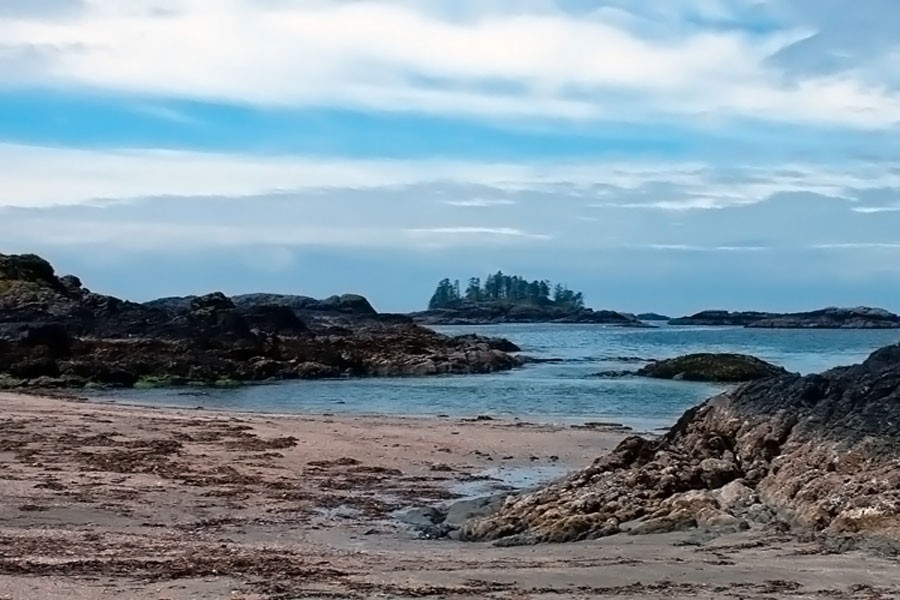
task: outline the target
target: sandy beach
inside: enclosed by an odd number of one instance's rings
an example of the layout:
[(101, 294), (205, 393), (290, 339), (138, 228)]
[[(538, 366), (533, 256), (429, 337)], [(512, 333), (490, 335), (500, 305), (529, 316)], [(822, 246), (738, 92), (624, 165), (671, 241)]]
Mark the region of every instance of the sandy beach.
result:
[(642, 536), (619, 536), (586, 543), (509, 548), (421, 538), (394, 516), (403, 509), (450, 503), (463, 496), (492, 493), (585, 466), (617, 444), (627, 434), (605, 427), (589, 429), (482, 419), (333, 416), (265, 415), (101, 404), (70, 398), (0, 393), (0, 599), (123, 599), (454, 598), (895, 598), (900, 596), (899, 561), (856, 553), (830, 554), (814, 542), (802, 543), (778, 534), (753, 531), (710, 539), (697, 532)]

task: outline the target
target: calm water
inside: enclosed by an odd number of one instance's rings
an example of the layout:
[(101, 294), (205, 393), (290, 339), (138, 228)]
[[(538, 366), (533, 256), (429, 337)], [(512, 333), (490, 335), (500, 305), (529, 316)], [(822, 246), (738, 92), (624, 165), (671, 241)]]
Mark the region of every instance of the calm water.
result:
[(485, 414), (545, 422), (613, 421), (645, 430), (668, 426), (686, 409), (723, 389), (713, 385), (638, 379), (598, 379), (590, 376), (600, 371), (634, 369), (637, 365), (617, 360), (621, 357), (664, 358), (692, 352), (738, 352), (751, 354), (798, 372), (809, 373), (860, 361), (877, 348), (900, 341), (900, 331), (842, 331), (762, 330), (735, 328), (697, 328), (621, 329), (590, 325), (501, 325), (473, 327), (437, 327), (448, 335), (473, 332), (506, 337), (519, 344), (528, 355), (545, 358), (562, 358), (567, 362), (533, 365), (511, 372), (488, 375), (423, 378), (293, 382), (209, 391), (174, 390), (120, 391), (99, 396), (121, 398), (128, 402), (268, 412), (330, 413), (362, 413), (469, 416)]

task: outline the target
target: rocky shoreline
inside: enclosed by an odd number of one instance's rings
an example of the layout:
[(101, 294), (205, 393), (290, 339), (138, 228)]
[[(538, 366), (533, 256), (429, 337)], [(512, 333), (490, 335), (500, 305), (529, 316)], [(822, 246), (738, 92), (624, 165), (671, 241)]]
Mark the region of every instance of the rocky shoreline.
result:
[[(553, 468), (580, 469), (621, 442), (625, 435), (600, 428), (551, 426), (501, 420), (273, 415), (140, 407), (0, 392), (0, 447), (4, 484), (0, 490), (0, 597), (132, 600), (284, 600), (288, 598), (452, 598), (460, 600), (557, 600), (561, 598), (718, 600), (722, 598), (822, 600), (887, 600), (897, 598), (900, 582), (897, 559), (792, 535), (777, 527), (708, 534), (698, 529), (636, 536), (625, 533), (576, 544), (550, 544), (536, 548), (422, 539), (455, 527), (461, 518), (492, 508), (490, 501), (465, 502), (468, 486), (503, 488), (505, 473)], [(415, 532), (393, 516), (411, 506), (427, 506), (425, 529)], [(740, 489), (733, 483), (719, 495), (724, 499)]]
[(497, 514), (465, 524), (460, 535), (469, 541), (494, 541), (506, 545), (578, 541), (625, 533), (634, 535), (700, 529), (715, 535), (750, 529), (789, 531), (801, 536), (819, 536), (834, 548), (868, 547), (893, 554), (900, 552), (900, 344), (880, 349), (861, 364), (803, 377), (787, 374), (745, 384), (688, 411), (668, 433), (657, 441), (633, 436), (591, 466), (541, 490), (510, 499)]
[(91, 292), (74, 276), (58, 277), (50, 263), (34, 255), (0, 255), (0, 388), (24, 388), (81, 387), (87, 385), (226, 385), (267, 380), (345, 377), (410, 376), (483, 373), (519, 367), (523, 361), (509, 352), (519, 350), (510, 342), (478, 336), (449, 337), (415, 324), (405, 316), (377, 314), (363, 297), (349, 295), (322, 300), (285, 296), (243, 296), (232, 300), (219, 292), (200, 297), (165, 299), (143, 305)]

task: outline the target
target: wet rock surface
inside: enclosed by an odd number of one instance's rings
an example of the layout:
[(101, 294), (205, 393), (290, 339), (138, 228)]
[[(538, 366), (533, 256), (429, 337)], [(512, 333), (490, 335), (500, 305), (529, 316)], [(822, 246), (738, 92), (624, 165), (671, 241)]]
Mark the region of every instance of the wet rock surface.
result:
[(634, 375), (663, 379), (711, 382), (744, 382), (786, 375), (789, 373), (782, 368), (752, 356), (739, 354), (697, 353), (669, 359), (652, 362), (636, 371)]
[(358, 376), (415, 376), (488, 372), (515, 368), (521, 361), (501, 349), (514, 347), (506, 341), (476, 336), (453, 338), (416, 325), (405, 317), (376, 314), (364, 297), (349, 295), (318, 301), (296, 297), (258, 295), (238, 297), (237, 302), (218, 292), (201, 297), (175, 298), (140, 304), (88, 291), (76, 276), (57, 277), (51, 264), (34, 255), (0, 255), (0, 387), (78, 387), (90, 384), (133, 386), (138, 385), (227, 384), (246, 381)]
[(511, 498), (496, 515), (466, 523), (460, 533), (466, 541), (498, 541), (503, 545), (585, 540), (622, 533), (647, 534), (698, 528), (715, 532), (731, 532), (751, 527), (768, 527), (832, 540), (834, 548), (845, 549), (863, 546), (893, 553), (900, 549), (900, 344), (875, 351), (864, 363), (809, 376), (785, 375), (743, 385), (685, 413), (675, 426), (659, 440), (629, 437), (613, 452), (562, 481), (535, 492)]

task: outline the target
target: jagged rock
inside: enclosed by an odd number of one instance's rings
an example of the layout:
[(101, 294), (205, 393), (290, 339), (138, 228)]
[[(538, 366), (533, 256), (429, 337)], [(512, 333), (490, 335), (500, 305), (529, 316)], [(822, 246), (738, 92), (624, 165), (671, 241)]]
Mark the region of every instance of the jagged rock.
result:
[(650, 363), (637, 371), (636, 375), (662, 379), (674, 379), (692, 381), (727, 382), (743, 382), (789, 374), (786, 370), (751, 356), (738, 354), (697, 353)]
[(483, 336), (476, 334), (465, 334), (467, 335), (455, 336), (457, 340), (486, 345), (488, 348), (505, 352), (517, 352), (522, 351), (520, 347), (507, 339), (501, 338)]
[[(860, 541), (877, 540), (880, 549), (900, 550), (900, 344), (875, 351), (864, 363), (809, 376), (786, 375), (748, 383), (686, 412), (671, 430), (659, 441), (632, 437), (591, 466), (541, 490), (511, 498), (497, 514), (465, 523), (460, 538), (467, 540), (503, 540), (503, 544), (550, 541), (573, 541), (610, 535), (612, 521), (637, 534), (696, 527), (730, 531), (775, 519), (799, 531)], [(841, 541), (841, 548), (854, 546)]]

